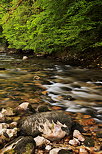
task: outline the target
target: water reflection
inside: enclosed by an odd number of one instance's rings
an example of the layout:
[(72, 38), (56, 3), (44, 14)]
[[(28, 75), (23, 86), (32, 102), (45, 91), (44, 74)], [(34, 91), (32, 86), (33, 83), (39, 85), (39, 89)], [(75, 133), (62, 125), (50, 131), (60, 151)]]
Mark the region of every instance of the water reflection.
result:
[[(4, 54), (0, 54), (0, 99), (1, 107), (9, 106), (13, 107), (17, 106), (20, 102), (27, 101), (34, 103), (35, 100), (39, 99), (39, 102), (46, 102), (52, 105), (55, 105), (64, 107), (66, 111), (73, 112), (81, 112), (89, 114), (91, 114), (96, 120), (101, 121), (102, 119), (102, 94), (101, 96), (102, 90), (102, 71), (100, 70), (82, 69), (77, 67), (73, 67), (69, 65), (60, 63), (45, 59), (39, 58), (29, 58), (28, 60), (24, 61), (23, 62), (22, 57), (21, 57), (17, 55), (12, 56)], [(47, 91), (47, 95), (46, 96), (42, 93), (45, 89)]]

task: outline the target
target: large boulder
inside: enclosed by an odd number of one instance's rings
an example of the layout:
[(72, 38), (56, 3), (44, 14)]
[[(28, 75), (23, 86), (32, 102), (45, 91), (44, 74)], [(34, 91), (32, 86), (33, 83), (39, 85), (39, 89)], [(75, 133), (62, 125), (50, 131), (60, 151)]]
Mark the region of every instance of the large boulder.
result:
[(63, 111), (50, 111), (52, 112), (47, 112), (37, 113), (33, 115), (29, 116), (24, 120), (21, 121), (19, 125), (20, 131), (22, 136), (23, 135), (30, 135), (34, 137), (40, 134), (41, 134), (46, 138), (52, 141), (54, 140), (58, 140), (62, 138), (67, 134), (67, 136), (70, 132), (71, 127), (72, 125), (72, 121), (70, 116)]

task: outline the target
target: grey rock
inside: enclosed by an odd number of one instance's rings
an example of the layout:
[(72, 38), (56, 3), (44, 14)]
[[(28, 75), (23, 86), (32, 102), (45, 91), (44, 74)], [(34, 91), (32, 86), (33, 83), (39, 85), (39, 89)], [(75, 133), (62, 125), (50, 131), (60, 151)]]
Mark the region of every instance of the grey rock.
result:
[(60, 133), (62, 129), (64, 133), (65, 131), (67, 135), (69, 135), (72, 124), (72, 120), (70, 116), (68, 115), (63, 111), (50, 111), (52, 112), (47, 112), (37, 113), (27, 117), (26, 119), (21, 121), (19, 125), (20, 130), (21, 134), (26, 135), (30, 135), (34, 137), (42, 133), (43, 134), (45, 134), (44, 138), (50, 131), (50, 129), (54, 129), (54, 125), (57, 132), (57, 129)]
[(36, 144), (36, 146), (41, 147), (44, 145), (50, 144), (50, 141), (44, 138), (45, 137), (38, 136), (34, 138), (34, 140)]
[(9, 143), (9, 145), (7, 145), (1, 150), (1, 154), (4, 154), (6, 152), (7, 153), (11, 153), (9, 152), (19, 154), (26, 153), (33, 154), (35, 150), (35, 145), (36, 147), (35, 142), (33, 139), (33, 137), (29, 136), (24, 137), (22, 136), (21, 136), (17, 138), (16, 139)]
[(50, 154), (71, 154), (73, 153), (69, 150), (65, 148), (61, 147), (57, 148), (53, 148), (49, 153)]
[(38, 112), (45, 112), (49, 111), (49, 110), (48, 106), (44, 105), (39, 105), (37, 109)]
[(73, 137), (77, 138), (78, 140), (83, 142), (85, 139), (79, 131), (80, 130), (74, 130), (73, 135)]
[(24, 102), (20, 104), (15, 110), (16, 113), (20, 114), (31, 113), (29, 112), (35, 113), (37, 111), (34, 110), (29, 102)]

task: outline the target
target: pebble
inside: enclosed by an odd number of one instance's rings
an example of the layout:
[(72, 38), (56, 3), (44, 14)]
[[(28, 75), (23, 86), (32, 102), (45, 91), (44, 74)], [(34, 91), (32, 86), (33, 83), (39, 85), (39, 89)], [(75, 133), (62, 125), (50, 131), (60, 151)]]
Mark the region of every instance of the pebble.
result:
[(13, 116), (14, 114), (13, 109), (8, 107), (9, 108), (5, 109), (4, 108), (1, 110), (1, 114), (5, 116)]
[(85, 139), (82, 135), (78, 130), (74, 130), (73, 135), (73, 137), (77, 138), (78, 140), (83, 142)]
[(51, 145), (46, 145), (45, 150), (49, 150), (48, 151), (52, 149)]
[(24, 57), (21, 59), (25, 60), (29, 58), (27, 56), (22, 56)]
[(80, 145), (80, 143), (78, 139), (74, 138), (73, 139), (69, 141), (69, 145), (70, 144), (74, 146)]
[(13, 122), (9, 124), (9, 127), (12, 128), (17, 127), (17, 122)]
[(3, 114), (1, 112), (0, 115), (0, 122), (6, 121), (5, 120), (5, 118)]
[(17, 136), (17, 128), (13, 128), (15, 129), (7, 129), (4, 131), (8, 134), (9, 138), (11, 138), (15, 136)]
[(9, 127), (5, 125), (3, 126), (2, 124), (1, 128), (2, 126), (4, 127), (0, 129), (0, 144), (3, 144), (5, 140), (6, 141), (10, 140), (14, 137), (17, 136), (17, 130), (19, 129), (15, 128), (11, 129), (6, 128)]
[(5, 123), (0, 123), (0, 133), (1, 135), (2, 129), (6, 129), (9, 125)]
[(88, 151), (84, 148), (80, 148), (79, 150), (79, 154), (88, 154)]
[(58, 152), (63, 148), (56, 148), (52, 149), (49, 153), (50, 154), (58, 154)]
[(27, 110), (29, 105), (29, 103), (27, 102), (23, 102), (23, 103), (19, 105), (17, 109), (20, 110)]
[(40, 146), (40, 147), (44, 145), (50, 144), (50, 141), (44, 138), (45, 137), (38, 136), (34, 138), (34, 140), (36, 144), (36, 146)]

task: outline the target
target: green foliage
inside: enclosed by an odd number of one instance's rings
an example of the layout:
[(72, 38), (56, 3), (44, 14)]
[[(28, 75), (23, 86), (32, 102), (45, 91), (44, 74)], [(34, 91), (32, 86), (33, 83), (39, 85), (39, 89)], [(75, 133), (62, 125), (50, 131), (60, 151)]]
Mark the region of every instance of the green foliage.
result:
[(102, 1), (100, 0), (78, 0), (80, 1), (74, 0), (49, 0), (51, 1), (45, 0), (1, 0), (0, 5), (1, 3), (0, 10), (1, 13), (0, 18), (0, 25), (2, 25), (3, 29), (3, 36), (5, 36), (9, 44), (9, 47), (26, 50), (27, 49), (31, 49), (38, 53), (38, 52), (43, 53), (48, 53), (67, 50), (72, 48), (73, 49), (79, 52), (82, 52), (90, 48), (94, 48), (102, 46), (102, 38), (101, 34), (102, 24)]

